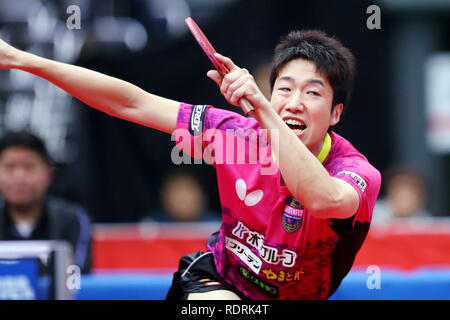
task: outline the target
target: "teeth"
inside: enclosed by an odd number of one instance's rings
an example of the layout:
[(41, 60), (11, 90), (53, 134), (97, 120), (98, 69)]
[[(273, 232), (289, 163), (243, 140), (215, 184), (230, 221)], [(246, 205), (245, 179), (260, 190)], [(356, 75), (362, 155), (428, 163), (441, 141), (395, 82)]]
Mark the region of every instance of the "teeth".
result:
[[(306, 125), (303, 123), (299, 121), (292, 119), (287, 119), (283, 121), (287, 124), (287, 125), (291, 127), (291, 130), (297, 135), (301, 133), (306, 129)], [(301, 128), (296, 128), (291, 126), (296, 126)]]
[(304, 126), (304, 123), (298, 121), (293, 119), (287, 119), (283, 121), (285, 122), (285, 123), (289, 125), (293, 125)]

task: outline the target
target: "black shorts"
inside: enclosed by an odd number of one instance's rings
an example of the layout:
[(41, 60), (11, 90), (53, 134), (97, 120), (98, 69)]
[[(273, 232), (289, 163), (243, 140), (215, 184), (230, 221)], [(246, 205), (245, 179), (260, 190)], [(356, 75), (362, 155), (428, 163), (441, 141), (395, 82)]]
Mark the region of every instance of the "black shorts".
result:
[(204, 252), (200, 251), (181, 257), (179, 264), (178, 271), (174, 273), (172, 284), (166, 297), (166, 300), (187, 300), (189, 293), (196, 293), (207, 292), (217, 290), (228, 290), (233, 292), (238, 295), (241, 299), (246, 299), (235, 287), (227, 283), (221, 278), (217, 272), (214, 262), (213, 254), (210, 252)]

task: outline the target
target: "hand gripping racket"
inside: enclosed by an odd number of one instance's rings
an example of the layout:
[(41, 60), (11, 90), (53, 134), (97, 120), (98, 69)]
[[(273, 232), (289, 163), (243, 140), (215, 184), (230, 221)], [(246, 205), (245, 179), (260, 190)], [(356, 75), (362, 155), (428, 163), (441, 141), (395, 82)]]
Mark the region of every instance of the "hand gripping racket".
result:
[[(188, 17), (185, 21), (189, 29), (196, 40), (215, 68), (220, 74), (221, 76), (225, 76), (229, 71), (223, 64), (216, 59), (214, 55), (216, 52), (215, 50), (204, 34), (192, 18)], [(254, 111), (254, 109), (250, 102), (245, 98), (241, 98), (239, 102), (242, 108), (246, 115)]]

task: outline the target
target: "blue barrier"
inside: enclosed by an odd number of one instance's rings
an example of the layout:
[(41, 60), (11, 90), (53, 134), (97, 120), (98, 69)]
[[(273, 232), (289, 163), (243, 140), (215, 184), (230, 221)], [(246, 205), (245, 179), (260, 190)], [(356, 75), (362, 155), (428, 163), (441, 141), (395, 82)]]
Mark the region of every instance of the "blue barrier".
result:
[(82, 276), (80, 290), (76, 293), (75, 298), (79, 300), (160, 300), (164, 299), (170, 286), (172, 279), (172, 274), (157, 274), (159, 275), (145, 274), (140, 275), (132, 274), (102, 274), (100, 275), (94, 275)]
[(380, 279), (380, 284), (379, 288), (369, 289), (372, 283), (369, 278), (371, 275), (365, 272), (352, 272), (348, 274), (330, 300), (450, 300), (450, 270), (419, 270), (414, 272), (390, 271), (382, 271)]
[[(388, 271), (382, 271), (379, 288), (370, 289), (367, 283), (371, 274), (361, 271), (353, 271), (348, 274), (330, 300), (426, 300), (430, 299), (437, 300), (450, 300), (450, 270), (437, 270), (427, 269), (413, 272), (405, 272), (392, 270)], [(164, 299), (172, 280), (172, 274), (145, 274), (117, 273), (111, 274), (103, 273), (94, 275), (82, 276), (80, 290), (76, 293), (75, 298), (81, 300), (159, 300)]]

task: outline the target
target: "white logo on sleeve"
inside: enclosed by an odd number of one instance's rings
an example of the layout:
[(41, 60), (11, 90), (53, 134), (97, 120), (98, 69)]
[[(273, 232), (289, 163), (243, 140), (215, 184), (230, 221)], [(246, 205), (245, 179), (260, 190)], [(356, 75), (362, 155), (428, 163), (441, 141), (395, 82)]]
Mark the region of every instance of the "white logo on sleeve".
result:
[(360, 189), (364, 192), (367, 185), (365, 181), (362, 177), (357, 174), (353, 172), (347, 171), (342, 171), (337, 174), (338, 175), (347, 175), (353, 178)]
[(247, 187), (245, 181), (242, 179), (238, 179), (236, 182), (235, 186), (237, 195), (240, 200), (244, 201), (245, 204), (250, 207), (255, 205), (259, 203), (261, 200), (263, 196), (263, 192), (261, 189), (255, 190), (247, 194)]

